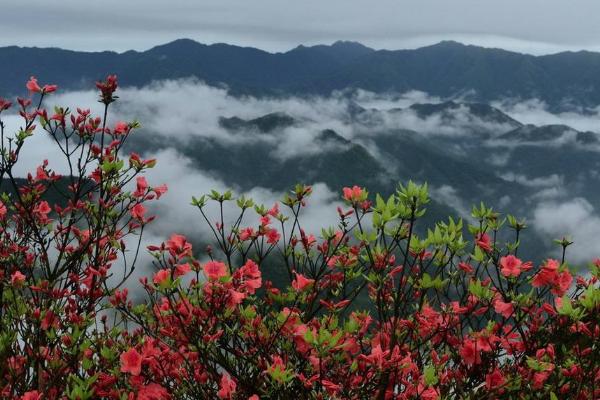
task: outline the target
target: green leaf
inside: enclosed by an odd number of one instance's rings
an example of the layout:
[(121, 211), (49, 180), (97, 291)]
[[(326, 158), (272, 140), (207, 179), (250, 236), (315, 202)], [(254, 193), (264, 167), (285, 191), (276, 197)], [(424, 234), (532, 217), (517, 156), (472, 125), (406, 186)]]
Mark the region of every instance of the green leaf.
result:
[(568, 316), (572, 316), (574, 311), (570, 298), (567, 296), (563, 296), (562, 299), (561, 305), (558, 309), (559, 314), (562, 315)]
[(434, 366), (430, 365), (429, 365), (425, 367), (424, 373), (424, 377), (426, 385), (431, 386), (437, 384), (438, 380), (437, 373)]

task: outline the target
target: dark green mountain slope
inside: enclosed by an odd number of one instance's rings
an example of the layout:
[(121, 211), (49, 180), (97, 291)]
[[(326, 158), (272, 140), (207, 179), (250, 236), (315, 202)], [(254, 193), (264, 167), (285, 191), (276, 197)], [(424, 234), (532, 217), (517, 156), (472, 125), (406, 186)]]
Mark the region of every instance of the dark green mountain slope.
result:
[(284, 53), (269, 53), (258, 49), (221, 44), (204, 45), (185, 38), (141, 52), (131, 51), (123, 53), (105, 52), (91, 53), (70, 51), (52, 48), (20, 48), (15, 46), (0, 48), (0, 93), (4, 96), (23, 94), (23, 82), (31, 75), (37, 75), (44, 82), (56, 83), (66, 89), (89, 88), (92, 83), (110, 73), (117, 73), (124, 85), (142, 86), (156, 80), (194, 77), (212, 85), (226, 85), (233, 94), (266, 95), (327, 95), (333, 92), (360, 88), (378, 93), (403, 92), (410, 90), (419, 90), (444, 98), (463, 98), (484, 103), (505, 98), (537, 98), (544, 101), (554, 110), (567, 110), (576, 107), (594, 107), (600, 103), (600, 53), (586, 52), (567, 52), (544, 56), (534, 56), (502, 50), (463, 45), (455, 42), (445, 42), (413, 50), (374, 50), (354, 42), (337, 42), (331, 45), (301, 46)]

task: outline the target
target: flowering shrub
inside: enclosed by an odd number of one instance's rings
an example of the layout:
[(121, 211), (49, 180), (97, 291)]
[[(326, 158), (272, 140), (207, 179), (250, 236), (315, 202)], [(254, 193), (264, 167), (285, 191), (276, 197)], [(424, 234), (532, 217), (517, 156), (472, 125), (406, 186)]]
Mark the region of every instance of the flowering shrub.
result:
[[(95, 119), (82, 109), (72, 116), (63, 108), (50, 117), (41, 107), (43, 97), (57, 88), (31, 80), (27, 87), (41, 96), (35, 111), (28, 110), (30, 100), (19, 100), (25, 128), (3, 149), (2, 172), (15, 191), (2, 197), (1, 286), (0, 388), (5, 398), (22, 399), (285, 399), (290, 398), (327, 399), (562, 398), (587, 399), (600, 398), (599, 260), (590, 265), (590, 272), (575, 277), (564, 258), (568, 242), (564, 240), (562, 260), (548, 259), (538, 266), (517, 256), (524, 223), (509, 215), (506, 219), (483, 205), (473, 209), (474, 226), (450, 219), (427, 228), (420, 225), (428, 201), (427, 186), (408, 183), (387, 199), (370, 196), (362, 187), (343, 188), (344, 208), (338, 208), (339, 226), (323, 229), (319, 238), (303, 230), (302, 214), (310, 199), (311, 187), (300, 185), (272, 208), (254, 204), (252, 199), (214, 192), (193, 200), (200, 217), (214, 234), (214, 243), (202, 258), (183, 235), (174, 234), (164, 243), (149, 247), (157, 272), (140, 282), (146, 301), (133, 303), (124, 285), (138, 251), (126, 252), (126, 236), (139, 235), (150, 220), (143, 204), (161, 196), (165, 187), (152, 188), (140, 174), (155, 163), (131, 154), (128, 168), (118, 152), (137, 123), (119, 123), (109, 129), (106, 115)], [(11, 171), (36, 120), (56, 141), (65, 156), (73, 160), (69, 177), (58, 177), (44, 164), (21, 185)], [(106, 110), (115, 99), (116, 77), (97, 84)], [(42, 200), (49, 187), (67, 181), (62, 206)], [(284, 270), (288, 282), (278, 285), (263, 278), (264, 267)], [(236, 204), (240, 214), (230, 222), (223, 216), (226, 202)], [(502, 246), (497, 239), (501, 231), (514, 230), (514, 240)], [(125, 186), (135, 178), (136, 190), (128, 191)], [(110, 308), (115, 317), (109, 322), (104, 313)], [(7, 110), (11, 104), (0, 99), (0, 109)]]
[[(118, 122), (114, 127), (108, 125), (107, 110), (116, 97), (117, 81), (115, 76), (109, 76), (106, 81), (97, 83), (104, 108), (104, 117), (91, 116), (90, 110), (57, 108), (51, 113), (42, 107), (44, 98), (58, 88), (54, 85), (40, 86), (33, 76), (26, 85), (31, 97), (18, 99), (18, 113), (22, 119), (21, 129), (13, 136), (8, 136), (0, 119), (1, 148), (0, 175), (3, 192), (0, 204), (0, 392), (3, 398), (37, 398), (38, 394), (49, 399), (68, 397), (84, 399), (93, 397), (95, 383), (110, 353), (117, 335), (107, 320), (107, 296), (124, 282), (132, 271), (138, 250), (134, 245), (132, 253), (126, 246), (127, 240), (140, 234), (152, 218), (145, 215), (144, 203), (160, 196), (166, 187), (150, 188), (141, 173), (155, 165), (155, 160), (143, 160), (135, 154), (123, 159), (121, 155), (123, 144), (138, 124)], [(53, 140), (67, 162), (69, 174), (63, 177), (53, 171), (46, 160), (24, 180), (14, 176), (14, 169), (30, 136), (43, 134), (35, 130), (38, 124)], [(13, 104), (0, 98), (0, 113), (8, 111)], [(137, 190), (132, 193), (124, 188), (132, 180), (137, 178)]]

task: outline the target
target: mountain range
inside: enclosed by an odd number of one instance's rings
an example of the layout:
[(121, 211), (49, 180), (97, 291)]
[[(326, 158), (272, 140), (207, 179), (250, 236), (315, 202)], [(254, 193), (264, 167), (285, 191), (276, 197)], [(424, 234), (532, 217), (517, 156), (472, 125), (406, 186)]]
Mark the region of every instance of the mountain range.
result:
[(26, 48), (14, 46), (0, 48), (0, 95), (5, 96), (23, 94), (23, 82), (31, 75), (38, 76), (41, 81), (56, 83), (66, 89), (88, 89), (92, 83), (110, 73), (118, 74), (122, 83), (132, 86), (142, 86), (156, 80), (194, 77), (211, 85), (224, 85), (234, 94), (248, 94), (256, 96), (322, 95), (359, 88), (378, 93), (395, 93), (417, 90), (447, 99), (460, 99), (487, 103), (494, 100), (509, 98), (525, 99), (534, 98), (544, 101), (554, 111), (593, 108), (600, 104), (600, 53), (584, 51), (537, 56), (446, 41), (433, 45), (412, 50), (374, 50), (359, 43), (340, 41), (329, 45), (299, 46), (287, 52), (271, 53), (259, 49), (222, 44), (205, 45), (188, 39), (180, 39), (145, 51), (109, 52), (82, 52), (51, 48)]

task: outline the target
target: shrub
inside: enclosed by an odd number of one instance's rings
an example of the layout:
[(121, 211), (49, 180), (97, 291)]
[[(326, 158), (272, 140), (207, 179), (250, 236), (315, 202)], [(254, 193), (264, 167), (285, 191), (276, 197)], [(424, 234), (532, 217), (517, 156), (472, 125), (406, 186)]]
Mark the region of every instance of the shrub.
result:
[[(111, 350), (118, 333), (107, 321), (107, 296), (124, 283), (132, 271), (139, 248), (133, 247), (133, 257), (127, 253), (126, 241), (140, 234), (152, 218), (145, 215), (144, 203), (160, 196), (165, 187), (150, 188), (140, 173), (154, 165), (155, 160), (143, 160), (133, 153), (126, 159), (121, 156), (123, 144), (137, 123), (118, 122), (113, 128), (107, 125), (107, 110), (116, 97), (117, 81), (115, 76), (109, 76), (106, 81), (97, 83), (104, 108), (104, 117), (93, 117), (88, 109), (55, 108), (52, 114), (42, 107), (43, 99), (57, 89), (54, 85), (40, 86), (34, 77), (26, 84), (31, 94), (37, 96), (36, 106), (32, 108), (32, 98), (18, 98), (18, 112), (22, 119), (22, 128), (11, 138), (5, 131), (5, 124), (0, 122), (1, 139), (0, 180), (3, 192), (0, 207), (0, 388), (3, 398), (14, 398), (34, 388), (46, 398), (91, 398), (94, 383), (110, 358)], [(67, 162), (69, 175), (61, 176), (51, 170), (46, 160), (25, 181), (14, 176), (14, 170), (30, 137), (42, 133), (35, 130), (38, 124), (53, 140)], [(132, 193), (125, 189), (126, 185), (137, 177), (137, 190)], [(0, 112), (7, 112), (12, 104), (0, 98)], [(117, 272), (112, 267), (116, 264), (120, 265)]]

